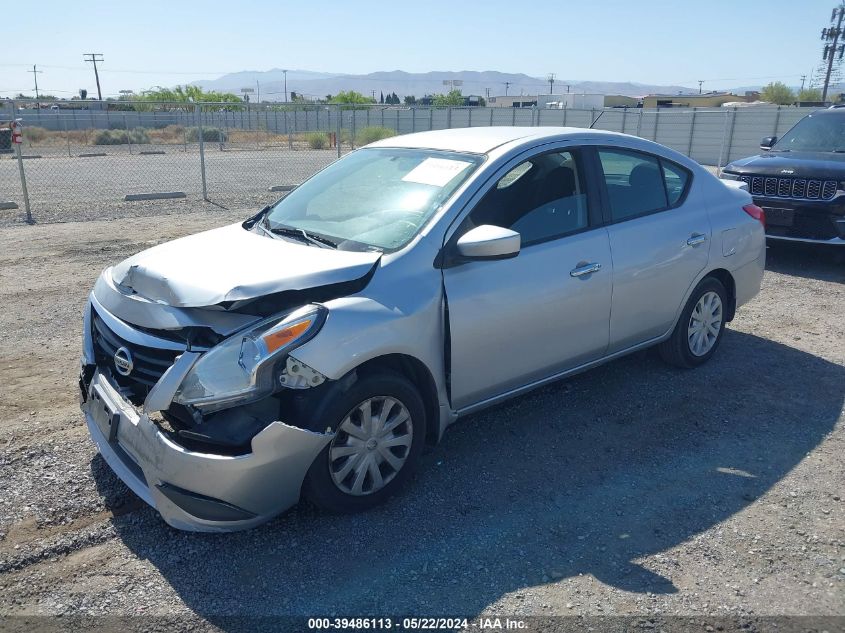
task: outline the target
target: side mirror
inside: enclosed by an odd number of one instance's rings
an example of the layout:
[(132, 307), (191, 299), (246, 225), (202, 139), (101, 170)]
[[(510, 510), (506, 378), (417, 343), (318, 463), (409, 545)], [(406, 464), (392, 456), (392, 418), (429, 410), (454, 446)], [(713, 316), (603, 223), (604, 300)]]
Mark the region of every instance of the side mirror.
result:
[(773, 147), (777, 141), (777, 136), (772, 136), (770, 137), (764, 137), (760, 142), (760, 149), (767, 151)]
[(512, 258), (517, 256), (521, 247), (521, 238), (519, 233), (512, 230), (492, 225), (481, 225), (469, 231), (457, 240), (457, 252), (464, 258), (476, 260), (492, 260)]

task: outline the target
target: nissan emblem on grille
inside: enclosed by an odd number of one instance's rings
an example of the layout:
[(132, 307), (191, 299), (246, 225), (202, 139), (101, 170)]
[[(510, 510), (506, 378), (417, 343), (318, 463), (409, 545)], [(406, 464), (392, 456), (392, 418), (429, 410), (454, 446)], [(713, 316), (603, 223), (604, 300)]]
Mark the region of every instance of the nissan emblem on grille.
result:
[(134, 365), (133, 359), (130, 351), (125, 347), (121, 347), (116, 350), (113, 357), (115, 368), (121, 375), (127, 376), (132, 372)]

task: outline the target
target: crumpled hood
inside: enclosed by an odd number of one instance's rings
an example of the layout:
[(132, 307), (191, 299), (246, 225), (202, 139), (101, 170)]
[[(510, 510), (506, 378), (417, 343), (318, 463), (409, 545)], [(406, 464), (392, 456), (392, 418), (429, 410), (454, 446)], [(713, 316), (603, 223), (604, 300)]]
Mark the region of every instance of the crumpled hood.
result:
[(246, 300), (285, 290), (299, 290), (355, 280), (365, 276), (379, 259), (381, 253), (341, 251), (300, 244), (284, 239), (276, 239), (246, 230), (239, 223), (189, 236), (156, 246), (128, 258), (111, 269), (114, 283), (149, 300), (177, 307), (203, 307), (225, 302)]

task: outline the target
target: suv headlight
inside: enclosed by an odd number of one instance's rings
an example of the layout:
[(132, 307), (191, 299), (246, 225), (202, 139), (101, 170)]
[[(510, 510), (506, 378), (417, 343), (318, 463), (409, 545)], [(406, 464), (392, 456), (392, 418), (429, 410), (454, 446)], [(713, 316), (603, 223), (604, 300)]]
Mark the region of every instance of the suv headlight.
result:
[(722, 179), (729, 180), (739, 180), (740, 176), (738, 174), (730, 173), (723, 171), (722, 171), (719, 177)]
[(285, 367), (278, 361), (286, 359), (286, 353), (313, 338), (324, 323), (328, 312), (324, 306), (309, 305), (298, 309), (282, 317), (277, 316), (267, 319), (244, 331), (230, 337), (203, 355), (186, 376), (172, 400), (178, 404), (195, 406), (207, 411), (219, 410), (243, 401), (254, 400), (274, 392), (278, 367)]

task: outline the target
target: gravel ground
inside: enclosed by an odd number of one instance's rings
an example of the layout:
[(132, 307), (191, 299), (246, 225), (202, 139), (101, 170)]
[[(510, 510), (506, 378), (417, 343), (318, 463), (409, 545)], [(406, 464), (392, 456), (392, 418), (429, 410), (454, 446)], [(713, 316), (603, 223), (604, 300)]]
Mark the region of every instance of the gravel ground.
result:
[(117, 615), (151, 614), (173, 618), (186, 627), (231, 629), (232, 615), (578, 615), (695, 616), (704, 622), (724, 616), (748, 620), (777, 615), (845, 616), (845, 416), (845, 268), (827, 251), (803, 247), (772, 247), (762, 293), (738, 313), (712, 363), (686, 373), (667, 367), (651, 352), (638, 353), (461, 421), (429, 452), (405, 493), (367, 514), (332, 518), (301, 506), (257, 530), (227, 535), (184, 534), (171, 529), (112, 475), (89, 441), (76, 400), (81, 314), (86, 294), (102, 268), (152, 244), (243, 218), (247, 212), (185, 203), (141, 208), (137, 218), (117, 212), (101, 220), (0, 228), (0, 432), (0, 615)]
[[(202, 203), (202, 185), (199, 153), (195, 148), (186, 153), (177, 145), (162, 155), (129, 154), (127, 148), (118, 153), (112, 148), (101, 148), (111, 153), (106, 156), (85, 158), (43, 154), (42, 158), (24, 161), (32, 214), (37, 223), (46, 223), (157, 215), (170, 212), (186, 212)], [(272, 186), (297, 184), (338, 158), (335, 150), (289, 150), (285, 148), (258, 150), (242, 147), (230, 147), (224, 152), (209, 142), (205, 155), (208, 197), (215, 205), (231, 208), (245, 204), (257, 209), (283, 195), (267, 191)], [(0, 201), (15, 201), (20, 209), (0, 211), (0, 227), (21, 224), (25, 217), (17, 160), (12, 157), (0, 157)], [(188, 199), (141, 203), (122, 201), (126, 194), (184, 191)]]

